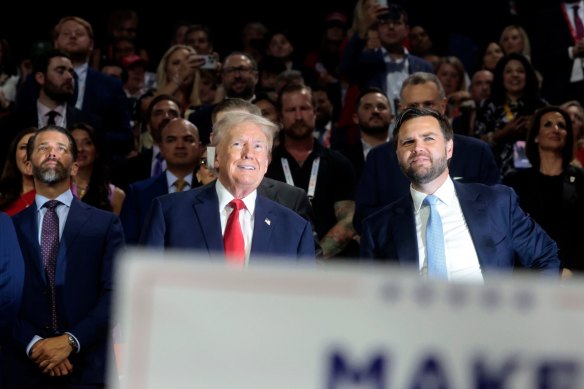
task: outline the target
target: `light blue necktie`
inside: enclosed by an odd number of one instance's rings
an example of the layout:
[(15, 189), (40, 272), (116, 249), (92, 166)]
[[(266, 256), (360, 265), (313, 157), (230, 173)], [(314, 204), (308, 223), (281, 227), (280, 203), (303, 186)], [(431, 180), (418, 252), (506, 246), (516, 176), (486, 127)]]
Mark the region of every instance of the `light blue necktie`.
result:
[(447, 279), (447, 272), (445, 256), (444, 238), (441, 218), (436, 207), (439, 200), (435, 195), (429, 195), (423, 200), (423, 204), (429, 206), (430, 212), (426, 228), (426, 246), (427, 258), (428, 278), (441, 279)]

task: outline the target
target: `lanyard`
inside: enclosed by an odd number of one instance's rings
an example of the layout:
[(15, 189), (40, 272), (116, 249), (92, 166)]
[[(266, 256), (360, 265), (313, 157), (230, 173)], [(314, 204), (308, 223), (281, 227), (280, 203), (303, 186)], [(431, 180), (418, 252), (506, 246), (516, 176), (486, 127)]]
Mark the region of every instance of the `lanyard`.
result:
[[(309, 183), (307, 193), (309, 199), (315, 198), (314, 197), (317, 180), (317, 177), (319, 168), (320, 158), (318, 157), (313, 160), (312, 165)], [(288, 161), (285, 157), (281, 157), (281, 162), (285, 177), (286, 183), (295, 187)]]

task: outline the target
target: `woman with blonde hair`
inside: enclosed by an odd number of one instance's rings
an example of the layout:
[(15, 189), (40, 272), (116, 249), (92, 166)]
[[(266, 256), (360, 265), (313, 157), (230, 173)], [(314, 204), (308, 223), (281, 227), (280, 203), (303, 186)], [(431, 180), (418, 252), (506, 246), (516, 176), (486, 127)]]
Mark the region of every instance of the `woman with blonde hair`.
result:
[(531, 57), (531, 50), (529, 37), (524, 29), (519, 25), (509, 25), (503, 29), (500, 38), (499, 43), (505, 55), (512, 53), (516, 53), (521, 54), (529, 60)]
[(200, 75), (199, 68), (206, 61), (197, 55), (195, 49), (189, 46), (180, 44), (171, 46), (162, 57), (158, 65), (156, 75), (156, 88), (149, 97), (144, 98), (141, 104), (142, 112), (145, 112), (152, 98), (158, 95), (164, 94), (171, 95), (179, 101), (181, 110), (187, 118), (188, 114), (187, 109), (192, 106), (196, 106), (201, 105), (199, 94)]

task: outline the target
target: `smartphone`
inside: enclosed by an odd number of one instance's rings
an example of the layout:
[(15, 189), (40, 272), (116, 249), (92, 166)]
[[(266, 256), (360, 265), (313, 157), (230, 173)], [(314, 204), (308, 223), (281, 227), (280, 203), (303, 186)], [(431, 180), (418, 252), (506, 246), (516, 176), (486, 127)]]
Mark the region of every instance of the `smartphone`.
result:
[(200, 55), (199, 58), (203, 58), (205, 61), (201, 67), (201, 69), (215, 69), (217, 60), (216, 56), (212, 54), (208, 55)]

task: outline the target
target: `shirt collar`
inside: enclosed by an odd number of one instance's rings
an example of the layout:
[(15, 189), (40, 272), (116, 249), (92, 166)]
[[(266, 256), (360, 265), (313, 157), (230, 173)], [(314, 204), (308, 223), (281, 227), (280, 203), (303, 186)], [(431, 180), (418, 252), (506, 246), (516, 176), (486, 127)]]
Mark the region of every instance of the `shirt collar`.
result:
[[(70, 207), (73, 199), (73, 195), (70, 189), (67, 189), (67, 190), (54, 199), (57, 200), (68, 207)], [(35, 203), (37, 207), (37, 210), (40, 210), (45, 203), (51, 199), (37, 193), (35, 196)]]
[[(223, 186), (219, 179), (217, 178), (215, 186), (218, 197), (219, 203), (219, 209), (220, 211), (224, 210), (227, 205), (230, 201), (234, 199), (233, 195)], [(244, 203), (247, 209), (252, 215), (254, 214), (255, 206), (257, 195), (257, 190), (255, 190), (244, 198), (241, 199)]]
[[(174, 184), (178, 178), (178, 177), (171, 172), (167, 169), (166, 172), (167, 181), (168, 185), (169, 188), (174, 185)], [(190, 186), (192, 186), (192, 183), (193, 173), (191, 173), (184, 177), (185, 182)]]
[(88, 68), (89, 66), (87, 62), (75, 67), (74, 66), (74, 70), (77, 75), (79, 79), (85, 79), (88, 71)]
[[(453, 202), (456, 195), (454, 185), (452, 180), (449, 175), (446, 180), (441, 187), (436, 190), (433, 195), (437, 197), (440, 201), (448, 206)], [(415, 212), (418, 213), (424, 200), (428, 195), (422, 192), (416, 191), (410, 184), (410, 193), (412, 197)]]
[(64, 103), (55, 107), (54, 109), (51, 109), (37, 100), (37, 112), (39, 113), (39, 117), (45, 117), (49, 111), (54, 111), (58, 113), (63, 117), (65, 117), (66, 111), (67, 103)]

